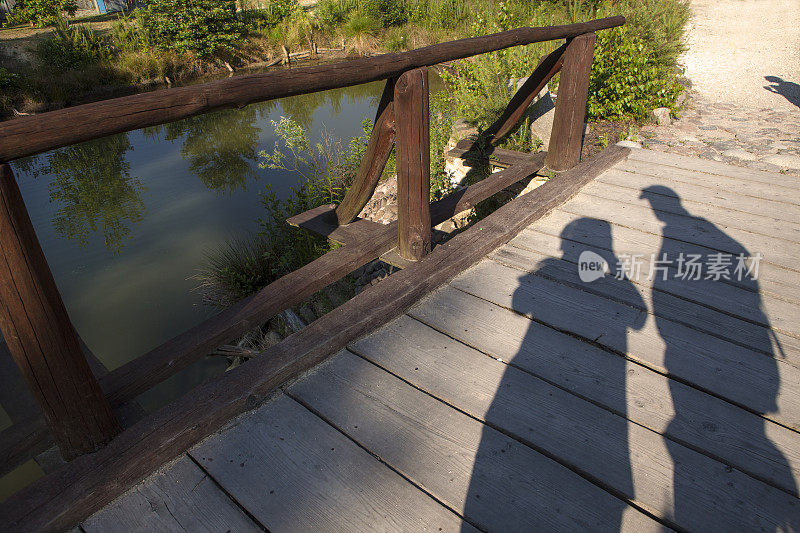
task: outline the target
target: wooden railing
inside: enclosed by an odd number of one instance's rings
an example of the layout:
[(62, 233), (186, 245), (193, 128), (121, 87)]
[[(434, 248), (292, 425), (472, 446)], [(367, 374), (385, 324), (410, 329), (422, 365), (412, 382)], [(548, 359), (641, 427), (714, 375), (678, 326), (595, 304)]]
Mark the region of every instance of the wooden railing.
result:
[[(596, 31), (625, 24), (624, 18), (617, 16), (574, 25), (517, 29), (487, 36), (444, 43), (408, 52), (276, 72), (235, 77), (200, 85), (170, 89), (94, 103), (0, 123), (0, 326), (11, 353), (40, 406), (52, 436), (66, 460), (99, 448), (121, 431), (113, 411), (185, 367), (372, 260), (393, 250), (406, 262), (423, 258), (431, 248), (431, 227), (471, 207), (508, 186), (534, 174), (546, 164), (551, 170), (567, 170), (579, 162), (588, 85)], [(292, 218), (295, 222), (345, 244), (123, 366), (97, 379), (91, 372), (39, 244), (8, 161), (96, 138), (164, 123), (223, 108), (380, 80), (387, 79), (368, 146), (353, 184), (340, 206), (319, 208)], [(558, 71), (561, 75), (549, 152), (532, 155), (519, 164), (434, 203), (430, 203), (428, 85), (428, 66), (506, 48), (557, 39), (567, 39), (567, 43), (545, 57), (513, 98), (499, 120), (484, 132), (486, 145), (495, 146), (518, 122), (533, 99)], [(398, 157), (398, 222), (384, 226), (355, 219), (372, 195), (395, 143)], [(51, 442), (43, 433), (40, 418), (0, 434), (0, 473), (8, 470), (10, 458), (18, 462), (40, 452)]]

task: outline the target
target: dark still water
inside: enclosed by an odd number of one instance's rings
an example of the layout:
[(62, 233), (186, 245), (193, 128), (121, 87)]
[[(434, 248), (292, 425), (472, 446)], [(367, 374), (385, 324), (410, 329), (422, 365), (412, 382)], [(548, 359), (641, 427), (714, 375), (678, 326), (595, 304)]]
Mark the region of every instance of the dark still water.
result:
[[(362, 133), (362, 119), (373, 117), (383, 82), (252, 105), (240, 110), (228, 110), (93, 141), (22, 160), (12, 164), (40, 241), (74, 325), (88, 348), (111, 371), (215, 313), (203, 304), (192, 277), (203, 266), (207, 252), (221, 246), (230, 237), (243, 237), (258, 231), (258, 220), (265, 212), (259, 198), (267, 183), (282, 198), (298, 182), (298, 174), (258, 168), (260, 150), (272, 151), (277, 139), (271, 122), (287, 116), (307, 128), (313, 144), (325, 128), (341, 140), (345, 148), (351, 137)], [(146, 410), (154, 410), (227, 366), (224, 358), (206, 358), (140, 398), (140, 402)], [(0, 430), (5, 429), (36, 406), (11, 406), (10, 400), (0, 408)], [(4, 386), (19, 376), (8, 376), (16, 367), (3, 363)], [(0, 500), (8, 492), (11, 479), (1, 479)]]

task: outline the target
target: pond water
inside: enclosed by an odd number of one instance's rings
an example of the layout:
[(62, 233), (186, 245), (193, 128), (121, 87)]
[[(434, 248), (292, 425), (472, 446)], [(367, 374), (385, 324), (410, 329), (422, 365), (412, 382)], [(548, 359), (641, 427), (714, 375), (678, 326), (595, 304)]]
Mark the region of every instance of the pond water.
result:
[[(346, 146), (351, 137), (362, 133), (362, 119), (373, 119), (384, 82), (375, 83), (252, 105), (240, 110), (225, 110), (169, 124), (104, 138), (18, 161), (12, 164), (30, 216), (71, 318), (86, 346), (111, 371), (212, 315), (216, 310), (202, 304), (194, 276), (205, 263), (207, 253), (223, 245), (229, 238), (244, 237), (258, 231), (258, 219), (265, 213), (260, 197), (267, 183), (282, 198), (299, 179), (296, 173), (259, 168), (259, 150), (273, 151), (277, 139), (272, 122), (285, 115), (306, 128), (313, 143), (327, 129)], [(140, 397), (139, 402), (147, 411), (155, 410), (226, 367), (225, 358), (205, 358)], [(0, 408), (0, 431), (19, 417)]]
[[(260, 197), (267, 183), (279, 197), (285, 197), (298, 180), (297, 173), (259, 168), (259, 150), (272, 151), (277, 140), (272, 123), (285, 115), (308, 129), (312, 143), (326, 130), (342, 140), (344, 147), (351, 137), (362, 133), (362, 119), (372, 119), (384, 83), (369, 84), (252, 105), (240, 110), (224, 110), (160, 126), (99, 139), (14, 162), (12, 166), (43, 249), (72, 320), (80, 336), (97, 358), (109, 369), (117, 368), (215, 313), (214, 309), (202, 304), (194, 276), (203, 265), (208, 252), (223, 245), (227, 239), (257, 232), (259, 217), (265, 213)], [(190, 368), (140, 398), (140, 402), (148, 411), (159, 407), (226, 366), (225, 358), (208, 359)]]

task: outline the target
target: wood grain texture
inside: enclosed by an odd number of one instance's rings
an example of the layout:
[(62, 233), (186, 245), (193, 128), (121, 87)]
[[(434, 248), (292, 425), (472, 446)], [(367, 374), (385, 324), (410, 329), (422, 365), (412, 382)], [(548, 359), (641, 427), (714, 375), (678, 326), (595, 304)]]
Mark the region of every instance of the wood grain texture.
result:
[[(583, 224), (583, 232), (573, 232), (569, 240), (583, 244), (599, 245), (607, 248), (607, 236), (600, 231), (602, 227), (610, 223), (613, 236), (613, 248), (618, 253), (643, 254), (649, 262), (651, 254), (658, 254), (661, 245), (680, 246), (685, 253), (705, 255), (715, 252), (710, 248), (684, 242), (676, 245), (676, 240), (614, 223), (614, 219), (606, 213), (596, 213), (591, 218), (559, 209), (555, 210), (538, 222), (535, 226), (520, 233), (525, 233), (529, 231), (544, 233), (558, 237), (569, 223), (579, 219), (586, 221), (595, 221), (599, 224)], [(797, 273), (762, 261), (759, 270), (759, 283), (761, 292), (765, 295), (764, 301), (768, 304), (773, 300), (784, 300), (792, 302), (800, 302), (800, 285), (797, 284)], [(751, 291), (752, 285), (732, 278), (721, 283)], [(734, 301), (743, 301), (740, 297)], [(717, 289), (722, 293), (723, 287)]]
[[(583, 191), (585, 194), (633, 205), (647, 206), (643, 198), (653, 198), (658, 204), (659, 209), (674, 214), (680, 215), (688, 211), (692, 216), (705, 218), (717, 224), (794, 243), (800, 243), (800, 221), (786, 221), (774, 218), (769, 213), (757, 214), (732, 210), (726, 206), (714, 205), (681, 196), (673, 193), (672, 189), (659, 187), (655, 190), (652, 185), (661, 185), (656, 178), (640, 189), (627, 188), (600, 182), (593, 183)], [(681, 202), (670, 202), (669, 198), (677, 199)], [(663, 196), (667, 196), (667, 201), (661, 201)]]
[(564, 60), (564, 53), (567, 48), (566, 43), (543, 58), (528, 78), (512, 97), (508, 105), (499, 118), (483, 132), (484, 136), (491, 137), (491, 144), (496, 145), (514, 128), (535, 97), (539, 94), (549, 81), (562, 67)]
[(398, 250), (401, 257), (408, 260), (418, 260), (430, 252), (432, 239), (431, 230), (430, 199), (430, 134), (429, 111), (429, 85), (427, 67), (409, 71), (400, 76), (395, 86), (395, 102), (397, 119), (397, 148)]
[[(499, 263), (526, 272), (546, 277), (645, 311), (657, 308), (657, 315), (674, 321), (707, 334), (738, 344), (755, 352), (778, 358), (800, 368), (800, 345), (797, 338), (786, 334), (780, 335), (784, 352), (775, 354), (769, 339), (775, 332), (770, 329), (768, 324), (755, 324), (662, 291), (657, 292), (657, 305), (653, 300), (653, 282), (640, 279), (638, 283), (622, 284), (612, 276), (600, 278), (588, 284), (581, 282), (577, 275), (578, 269), (577, 261), (559, 259), (540, 253), (508, 246), (497, 251), (490, 257)], [(711, 293), (717, 288), (709, 283), (703, 283), (692, 292), (699, 292), (706, 288)], [(796, 319), (792, 320), (790, 314), (789, 325), (792, 329), (800, 329)], [(547, 272), (538, 272), (539, 265), (547, 263)], [(752, 302), (752, 293), (742, 304)], [(679, 280), (673, 280), (668, 286), (680, 284)]]
[[(752, 291), (738, 285), (729, 283), (717, 283), (711, 280), (699, 280), (695, 283), (685, 283), (673, 277), (677, 267), (671, 265), (669, 269), (670, 274), (665, 282), (660, 282), (658, 290), (731, 316), (740, 318), (755, 325), (768, 326), (775, 330), (782, 342), (793, 343), (783, 332), (797, 329), (797, 316), (800, 316), (800, 303), (775, 298), (769, 293), (762, 293), (763, 310), (752, 306)], [(584, 235), (579, 242), (559, 238), (556, 232), (545, 233), (532, 229), (520, 233), (510, 244), (517, 248), (552, 256), (568, 255), (575, 256), (586, 250), (592, 251), (602, 256), (611, 252), (616, 254), (630, 253), (633, 248), (629, 248), (620, 229), (614, 228), (614, 250), (608, 250), (602, 240), (590, 234)], [(651, 258), (647, 254), (643, 259), (642, 272), (645, 273), (633, 282), (652, 290), (653, 282), (648, 275), (651, 270)], [(554, 222), (557, 226), (563, 223), (548, 216), (548, 220), (536, 225), (535, 229), (543, 229), (544, 224)], [(649, 254), (650, 248), (641, 248), (641, 253)], [(564, 220), (576, 220), (565, 215)], [(656, 244), (653, 253), (658, 249)], [(764, 321), (765, 313), (768, 319)]]
[(552, 132), (548, 148), (547, 167), (557, 171), (561, 171), (574, 167), (580, 160), (583, 141), (584, 122), (591, 68), (596, 36), (592, 33), (569, 39), (564, 55), (554, 116)]
[(80, 458), (60, 471), (36, 482), (0, 504), (0, 525), (13, 528), (44, 528), (67, 529), (102, 507), (157, 468), (178, 455), (240, 413), (251, 408), (283, 382), (312, 367), (343, 348), (350, 342), (401, 314), (424, 296), (510, 239), (520, 231), (574, 195), (589, 181), (627, 156), (630, 150), (614, 146), (547, 182), (534, 192), (506, 204), (471, 228), (433, 250), (427, 258), (373, 286), (262, 354), (218, 378), (194, 389), (176, 401), (121, 434), (108, 445), (91, 456)]
[(700, 171), (660, 164), (652, 161), (642, 161), (638, 159), (630, 159), (625, 165), (621, 165), (621, 169), (634, 171), (683, 183), (714, 189), (721, 192), (737, 194), (749, 198), (755, 198), (783, 204), (778, 212), (782, 213), (785, 209), (787, 213), (796, 212), (798, 208), (797, 193), (796, 189), (776, 184), (769, 185), (755, 183), (744, 178), (731, 177), (705, 173)]
[(501, 33), (437, 44), (407, 52), (386, 54), (375, 57), (350, 60), (345, 63), (331, 63), (267, 73), (236, 76), (204, 84), (173, 88), (88, 104), (8, 121), (0, 125), (0, 163), (104, 136), (186, 118), (218, 109), (245, 106), (251, 103), (360, 84), (398, 76), (408, 70), (525, 44), (572, 37), (625, 24), (625, 17), (616, 16), (578, 24), (532, 28), (520, 28)]
[(642, 161), (710, 174), (747, 180), (751, 182), (759, 183), (769, 186), (778, 186), (800, 190), (800, 179), (793, 176), (776, 172), (768, 172), (692, 157), (676, 154), (637, 149), (631, 158), (635, 160)]
[[(642, 427), (529, 374), (485, 355), (416, 321), (404, 317), (352, 345), (352, 350), (411, 384), (526, 444), (550, 455), (592, 481), (636, 503), (670, 525), (693, 531), (753, 529), (773, 529), (795, 525), (800, 514), (800, 500), (693, 450), (663, 439), (658, 433)], [(673, 503), (673, 490), (684, 496), (679, 510)]]
[[(599, 213), (607, 213), (610, 220), (615, 224), (637, 229), (660, 236), (666, 230), (672, 236), (679, 236), (681, 241), (706, 247), (716, 251), (731, 254), (738, 254), (744, 246), (753, 255), (760, 253), (763, 257), (762, 262), (769, 263), (793, 272), (796, 279), (800, 279), (799, 266), (797, 262), (795, 248), (782, 239), (750, 232), (693, 216), (690, 212), (684, 210), (685, 216), (658, 209), (657, 213), (644, 201), (639, 205), (628, 204), (623, 202), (596, 197), (586, 194), (575, 198), (561, 207), (566, 211), (586, 217), (595, 216)], [(709, 232), (707, 221), (719, 228), (720, 232)], [(669, 201), (655, 201), (659, 205)]]
[[(619, 330), (619, 323), (634, 324), (647, 312), (538, 276), (526, 275), (518, 271), (487, 260), (452, 281), (452, 286), (550, 325), (619, 352), (648, 367), (681, 380), (703, 390), (709, 391), (762, 416), (795, 429), (800, 429), (800, 369), (731, 343), (665, 319), (656, 322), (650, 314), (641, 330), (628, 332), (627, 339), (608, 333)], [(665, 361), (665, 346), (671, 347), (671, 361)]]
[(603, 175), (598, 181), (604, 183), (640, 190), (645, 188), (655, 181), (673, 191), (675, 195), (689, 201), (727, 209), (734, 211), (770, 217), (791, 224), (800, 224), (800, 206), (749, 196), (745, 196), (708, 185), (702, 185), (681, 181), (676, 181), (670, 178), (670, 173), (660, 171), (663, 167), (633, 160), (628, 160)]
[(336, 217), (339, 225), (349, 224), (354, 220), (366, 205), (372, 196), (393, 149), (396, 129), (394, 107), (394, 79), (389, 78), (386, 83), (379, 104), (369, 141), (353, 182), (342, 201), (336, 209)]
[(326, 237), (331, 241), (344, 245), (357, 245), (385, 231), (385, 226), (379, 223), (364, 219), (356, 219), (345, 225), (339, 225), (336, 216), (336, 206), (332, 204), (326, 204), (291, 217), (286, 220), (290, 225), (302, 228), (312, 232)]
[(281, 396), (249, 415), (238, 420), (233, 426), (190, 450), (190, 455), (233, 497), (270, 531), (362, 531), (373, 530), (396, 531), (457, 531), (463, 526), (459, 517), (390, 469), (305, 408), (286, 396)]
[(187, 456), (183, 456), (161, 471), (82, 523), (81, 527), (85, 533), (100, 533), (116, 531), (188, 531), (207, 532), (226, 531), (259, 532), (263, 529), (256, 524), (216, 485), (212, 479)]
[(342, 352), (289, 389), (288, 393), (398, 471), (484, 531), (579, 531), (620, 531), (619, 514), (627, 515), (625, 527), (632, 531), (658, 530), (660, 525), (563, 466), (499, 432), (442, 403), (349, 352)]
[[(444, 287), (410, 310), (408, 314), (435, 329), (487, 354), (542, 378), (553, 384), (666, 436), (793, 494), (798, 495), (795, 479), (800, 479), (800, 434), (678, 382), (671, 382), (665, 376), (619, 356), (533, 321), (519, 314), (453, 288)], [(678, 414), (670, 398), (670, 388), (689, 400), (682, 403), (684, 409)]]
[(96, 450), (119, 432), (119, 426), (81, 350), (79, 342), (40, 246), (12, 171), (8, 165), (0, 165), (0, 299), (0, 326), (9, 349), (41, 411), (65, 460)]

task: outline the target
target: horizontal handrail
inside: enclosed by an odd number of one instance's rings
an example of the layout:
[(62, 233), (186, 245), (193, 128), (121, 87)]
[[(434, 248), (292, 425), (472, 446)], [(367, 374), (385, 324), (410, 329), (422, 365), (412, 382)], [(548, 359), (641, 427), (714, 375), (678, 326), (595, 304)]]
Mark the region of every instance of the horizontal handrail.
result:
[(109, 135), (170, 122), (224, 108), (239, 107), (262, 101), (351, 86), (398, 76), (406, 71), (516, 46), (577, 36), (625, 24), (624, 16), (614, 16), (583, 23), (556, 26), (516, 29), (484, 36), (446, 42), (406, 52), (385, 54), (374, 57), (280, 71), (232, 77), (203, 84), (155, 91), (86, 104), (0, 123), (0, 163)]

